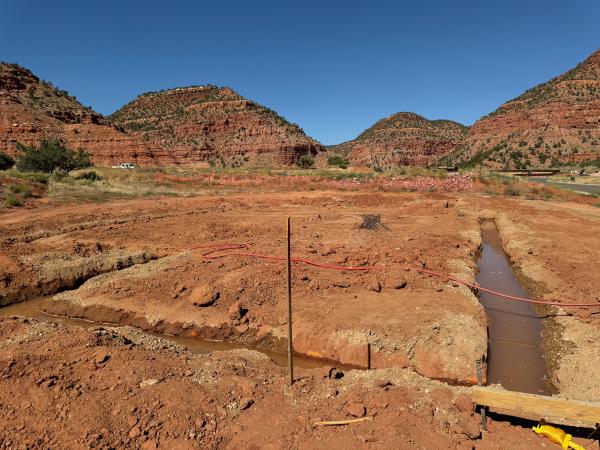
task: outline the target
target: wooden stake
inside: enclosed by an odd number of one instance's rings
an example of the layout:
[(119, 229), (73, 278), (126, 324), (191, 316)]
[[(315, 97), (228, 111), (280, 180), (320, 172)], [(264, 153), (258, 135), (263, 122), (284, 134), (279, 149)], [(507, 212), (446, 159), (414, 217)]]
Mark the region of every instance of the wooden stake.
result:
[(290, 385), (292, 385), (294, 381), (293, 366), (293, 353), (292, 330), (292, 306), (291, 289), (292, 285), (291, 274), (291, 230), (290, 215), (287, 218), (287, 249), (286, 266), (287, 288), (288, 316), (288, 357), (289, 377)]
[(368, 421), (372, 420), (372, 417), (362, 417), (364, 418), (352, 419), (348, 420), (326, 421), (315, 422), (313, 426), (335, 426), (344, 425), (361, 422), (364, 421)]

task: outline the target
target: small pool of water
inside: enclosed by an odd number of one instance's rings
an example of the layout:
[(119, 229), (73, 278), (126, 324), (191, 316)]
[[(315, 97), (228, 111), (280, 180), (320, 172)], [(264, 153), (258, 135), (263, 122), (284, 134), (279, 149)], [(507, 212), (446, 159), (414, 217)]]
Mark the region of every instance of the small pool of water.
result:
[[(49, 301), (47, 296), (5, 306), (0, 308), (0, 317), (8, 317), (16, 315), (57, 323), (88, 328), (92, 328), (100, 326), (120, 326), (115, 324), (96, 322), (82, 319), (57, 316), (47, 314), (42, 309), (44, 302)], [(192, 353), (203, 354), (208, 354), (214, 351), (225, 351), (237, 349), (248, 349), (258, 351), (266, 355), (279, 365), (288, 367), (287, 354), (282, 354), (267, 350), (253, 348), (249, 346), (231, 342), (213, 341), (187, 337), (175, 336), (143, 331), (149, 335), (162, 338), (185, 347)], [(337, 363), (298, 355), (294, 355), (294, 367), (302, 369), (311, 369), (329, 366), (333, 366), (341, 370), (350, 370), (356, 368)]]
[[(514, 301), (481, 291), (479, 297), (485, 309), (488, 319), (488, 369), (487, 378), (488, 384), (501, 384), (504, 388), (515, 391), (539, 394), (546, 394), (546, 365), (541, 344), (542, 322), (530, 303)], [(478, 263), (479, 273), (475, 279), (481, 286), (515, 296), (530, 298), (529, 294), (519, 283), (512, 271), (508, 257), (504, 252), (496, 225), (493, 220), (485, 220), (481, 226), (483, 246)]]

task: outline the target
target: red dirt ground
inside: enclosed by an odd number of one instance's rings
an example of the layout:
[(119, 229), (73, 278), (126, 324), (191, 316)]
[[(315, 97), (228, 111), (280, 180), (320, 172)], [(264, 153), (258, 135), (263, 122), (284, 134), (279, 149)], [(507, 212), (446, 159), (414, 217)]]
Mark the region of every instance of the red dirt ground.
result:
[[(324, 369), (301, 374), (302, 380), (290, 390), (285, 383), (285, 373), (265, 357), (251, 351), (215, 352), (211, 355), (189, 355), (183, 349), (159, 350), (151, 339), (131, 330), (90, 331), (67, 325), (56, 326), (5, 319), (1, 323), (1, 359), (7, 378), (0, 378), (0, 401), (3, 405), (4, 442), (54, 448), (159, 446), (163, 448), (264, 448), (357, 448), (527, 448), (545, 443), (528, 429), (493, 420), (485, 439), (473, 441), (477, 421), (456, 396), (468, 391), (429, 378), (475, 383), (474, 360), (486, 353), (486, 318), (476, 298), (465, 287), (404, 270), (408, 267), (423, 266), (473, 281), (477, 249), (480, 244), (479, 219), (496, 217), (505, 248), (530, 288), (547, 299), (598, 301), (600, 277), (590, 266), (600, 249), (600, 210), (585, 204), (445, 194), (312, 192), (117, 201), (99, 205), (47, 205), (27, 211), (14, 211), (0, 215), (0, 303), (5, 304), (68, 290), (45, 301), (44, 308), (48, 312), (181, 335), (227, 340), (282, 352), (285, 344), (284, 272), (281, 263), (247, 258), (224, 258), (208, 262), (192, 245), (227, 242), (253, 242), (252, 252), (282, 255), (284, 251), (284, 217), (293, 216), (293, 255), (337, 265), (386, 267), (370, 272), (341, 272), (294, 266), (294, 343), (297, 352), (366, 367), (370, 345), (372, 371), (348, 371), (340, 381), (322, 377)], [(594, 369), (600, 361), (598, 307), (584, 309), (546, 319), (544, 328), (550, 374), (558, 392), (573, 398), (600, 400)], [(313, 428), (312, 422), (349, 417), (344, 408), (356, 403), (365, 407), (374, 420), (339, 428)], [(362, 213), (378, 213), (389, 230), (376, 232), (357, 229)], [(98, 349), (110, 350), (108, 363), (94, 363)], [(256, 403), (240, 411), (240, 401), (250, 396)], [(387, 389), (373, 384), (379, 377), (393, 382)], [(139, 343), (133, 346), (120, 336), (135, 335)], [(139, 383), (153, 378), (161, 382), (142, 388)], [(215, 299), (211, 306), (197, 306), (208, 299)]]

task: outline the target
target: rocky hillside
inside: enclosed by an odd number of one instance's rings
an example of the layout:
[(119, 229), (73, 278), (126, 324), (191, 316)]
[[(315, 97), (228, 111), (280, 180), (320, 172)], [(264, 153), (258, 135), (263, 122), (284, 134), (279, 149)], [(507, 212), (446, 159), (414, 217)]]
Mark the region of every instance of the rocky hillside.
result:
[(48, 82), (41, 80), (30, 71), (15, 64), (0, 63), (0, 151), (16, 156), (16, 144), (38, 145), (43, 138), (58, 137), (69, 147), (75, 149), (84, 149), (90, 153), (93, 162), (97, 164), (114, 164), (122, 162), (129, 162), (151, 164), (168, 163), (170, 159), (168, 154), (159, 151), (156, 147), (134, 139), (108, 121), (101, 115), (84, 106), (66, 92), (57, 88)]
[(509, 168), (557, 166), (572, 161), (594, 160), (600, 157), (600, 49), (577, 66), (564, 74), (529, 90), (520, 96), (504, 104), (492, 113), (476, 122), (471, 128), (464, 144), (455, 152), (444, 160), (444, 162), (465, 165), (483, 164), (495, 168), (505, 167)]
[(452, 152), (459, 143), (463, 141), (467, 134), (467, 128), (459, 123), (446, 120), (429, 120), (414, 113), (400, 112), (379, 121), (359, 135), (356, 139), (329, 148), (331, 152), (348, 157), (354, 165), (365, 165), (378, 168), (384, 168), (402, 165), (413, 165), (426, 166), (439, 158)]
[(110, 120), (131, 134), (168, 151), (178, 162), (195, 163), (207, 161), (212, 164), (232, 166), (254, 165), (293, 164), (303, 154), (315, 154), (323, 148), (319, 143), (304, 134), (302, 128), (288, 122), (273, 111), (241, 96), (231, 89), (208, 85), (173, 89), (141, 95), (110, 116)]

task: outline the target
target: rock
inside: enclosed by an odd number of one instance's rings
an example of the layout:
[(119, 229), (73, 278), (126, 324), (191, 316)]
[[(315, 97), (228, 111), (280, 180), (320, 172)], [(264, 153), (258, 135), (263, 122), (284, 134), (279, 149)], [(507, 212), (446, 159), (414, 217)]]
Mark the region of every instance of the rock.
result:
[(330, 248), (321, 252), (321, 256), (329, 256), (335, 254), (336, 254), (336, 249), (332, 247), (333, 248)]
[(241, 334), (243, 334), (247, 332), (249, 328), (250, 327), (246, 324), (242, 325), (240, 325), (235, 327), (236, 331)]
[(143, 388), (157, 384), (159, 381), (156, 379), (149, 379), (142, 381), (139, 386), (141, 387), (139, 388)]
[(390, 281), (390, 287), (392, 287), (394, 289), (402, 289), (406, 287), (407, 286), (407, 282), (405, 279), (401, 278), (395, 278)]
[(375, 380), (374, 384), (378, 387), (383, 388), (393, 385), (390, 380), (386, 379), (377, 379), (379, 380)]
[(41, 388), (42, 387), (49, 388), (55, 385), (56, 383), (56, 382), (55, 378), (50, 378), (40, 383)]
[(141, 431), (139, 427), (138, 426), (134, 426), (130, 431), (128, 435), (129, 435), (130, 438), (135, 438), (141, 435)]
[(465, 394), (458, 394), (454, 400), (454, 404), (461, 412), (466, 413), (472, 414), (474, 411), (474, 405), (471, 398)]
[(143, 450), (156, 450), (158, 447), (157, 441), (154, 439), (150, 439), (140, 445), (140, 449)]
[(175, 288), (172, 298), (175, 299), (179, 297), (186, 289), (186, 286), (180, 285)]
[(132, 415), (127, 417), (127, 423), (130, 428), (134, 427), (138, 422), (138, 418)]
[(372, 281), (369, 283), (368, 290), (379, 293), (382, 289), (382, 287), (379, 281), (375, 280), (376, 281)]
[(340, 371), (335, 368), (332, 368), (330, 372), (330, 378), (335, 379), (340, 379), (344, 377), (344, 375), (343, 371)]
[(194, 425), (195, 423), (196, 428), (203, 428), (206, 424), (206, 422), (204, 418), (202, 417), (197, 417), (195, 420)]
[(241, 302), (238, 301), (231, 305), (228, 309), (228, 315), (229, 319), (233, 321), (236, 320), (240, 320), (245, 313), (246, 312), (243, 307)]
[(475, 439), (479, 437), (481, 433), (480, 426), (480, 421), (474, 416), (470, 416), (466, 417), (461, 415), (458, 420), (457, 425), (463, 434), (467, 435), (471, 439)]
[(366, 412), (366, 408), (361, 404), (357, 403), (349, 403), (344, 407), (344, 411), (348, 414), (355, 417), (359, 418), (365, 416)]
[(254, 404), (254, 400), (251, 398), (244, 398), (240, 400), (240, 410), (245, 410), (249, 408)]
[(342, 288), (346, 288), (350, 287), (350, 283), (346, 281), (338, 281), (333, 283), (333, 286)]
[(104, 350), (99, 350), (101, 351), (96, 352), (94, 359), (95, 364), (99, 365), (105, 363), (109, 360), (110, 356), (108, 352)]
[(218, 291), (206, 284), (197, 287), (192, 290), (190, 294), (189, 299), (192, 305), (201, 307), (205, 307), (210, 306), (216, 302), (220, 295)]

